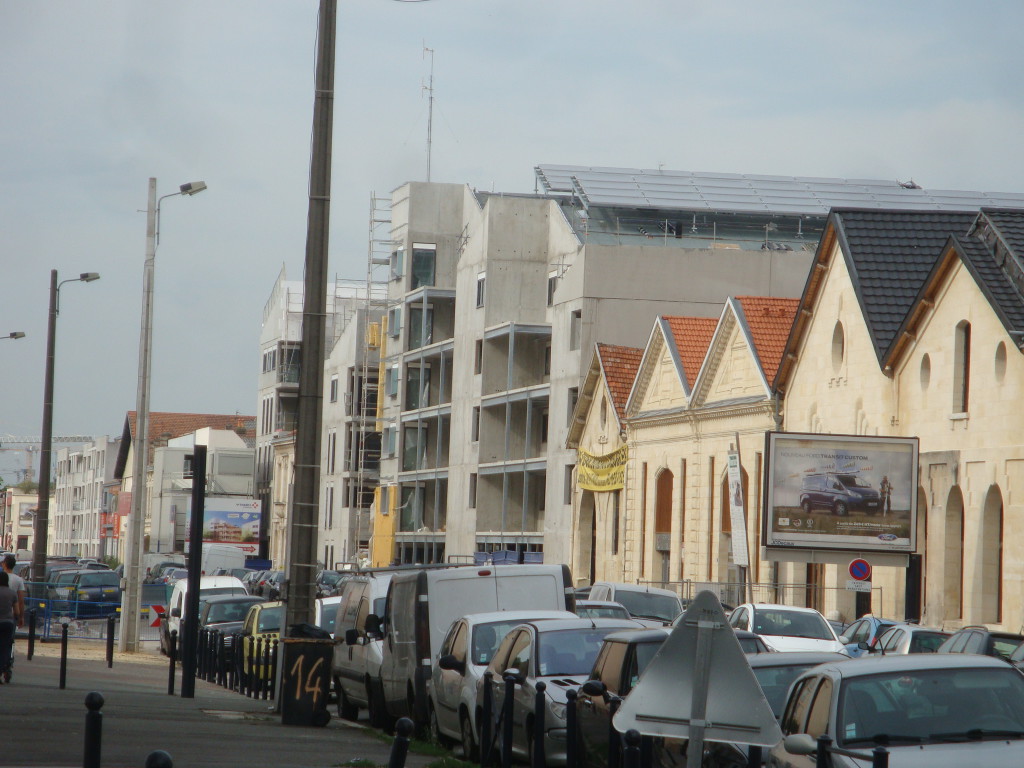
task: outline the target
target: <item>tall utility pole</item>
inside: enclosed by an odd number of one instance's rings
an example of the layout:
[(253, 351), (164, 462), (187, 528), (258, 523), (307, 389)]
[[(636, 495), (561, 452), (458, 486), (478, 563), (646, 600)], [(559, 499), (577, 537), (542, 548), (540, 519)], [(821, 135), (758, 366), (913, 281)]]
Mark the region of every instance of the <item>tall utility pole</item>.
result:
[(424, 57), (429, 52), (431, 60), (430, 74), (428, 84), (424, 89), (428, 94), (428, 111), (427, 134), (427, 158), (426, 181), (431, 182), (432, 140), (432, 122), (434, 95), (433, 82), (434, 78), (433, 74), (434, 68), (434, 50), (424, 46)]
[(315, 596), (316, 546), (319, 513), (320, 453), (326, 320), (326, 298), (331, 178), (333, 111), (337, 0), (321, 0), (320, 4), (309, 194), (302, 331), (302, 355), (300, 363), (293, 506), (289, 521), (288, 583), (286, 592), (285, 637), (291, 625), (312, 621)]

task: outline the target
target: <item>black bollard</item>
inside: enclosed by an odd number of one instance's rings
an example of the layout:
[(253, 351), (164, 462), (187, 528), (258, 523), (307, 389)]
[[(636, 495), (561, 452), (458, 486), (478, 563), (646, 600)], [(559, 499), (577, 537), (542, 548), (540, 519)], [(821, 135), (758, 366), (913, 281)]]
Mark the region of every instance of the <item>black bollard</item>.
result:
[(816, 768), (830, 768), (831, 763), (830, 754), (832, 743), (831, 737), (825, 734), (823, 734), (817, 738), (816, 762), (815, 763)]
[(622, 702), (621, 698), (617, 696), (610, 696), (608, 702), (609, 711), (608, 730), (608, 768), (620, 768), (621, 764), (622, 752), (621, 738), (618, 732), (613, 725), (613, 719)]
[(206, 653), (207, 630), (200, 628), (197, 639), (197, 648), (196, 657), (197, 661), (196, 676), (201, 679), (205, 679)]
[(546, 682), (538, 681), (536, 685), (532, 744), (533, 748), (530, 757), (532, 768), (545, 768), (546, 764), (544, 741), (546, 730), (545, 714), (547, 706), (546, 697)]
[(883, 747), (879, 746), (872, 751), (872, 768), (888, 768), (889, 764), (889, 751)]
[(254, 697), (255, 683), (254, 679), (255, 671), (255, 638), (251, 635), (247, 637), (247, 653), (245, 657), (245, 675), (246, 695), (251, 698)]
[(67, 652), (68, 638), (68, 623), (62, 623), (60, 660), (59, 677), (59, 689), (65, 689), (66, 685)]
[(414, 726), (413, 721), (406, 717), (402, 717), (397, 721), (395, 736), (392, 746), (389, 759), (388, 768), (404, 768), (411, 738), (414, 731)]
[(107, 665), (109, 669), (113, 667), (114, 647), (115, 619), (114, 614), (109, 614), (107, 618), (106, 654)]
[(506, 672), (503, 679), (505, 683), (502, 716), (502, 731), (501, 762), (502, 768), (512, 768), (512, 756), (514, 695), (517, 678), (515, 674)]
[[(479, 725), (480, 743), (479, 747), (481, 768), (489, 768), (492, 758), (493, 737), (492, 733), (493, 725), (493, 692), (492, 688), (493, 674), (489, 669), (482, 674), (484, 679), (481, 719)], [(468, 760), (470, 756), (463, 756)]]
[(85, 705), (87, 709), (85, 728), (84, 745), (83, 768), (101, 768), (102, 716), (100, 710), (105, 702), (103, 696), (97, 692), (90, 692), (85, 698)]
[(577, 764), (577, 712), (576, 708), (578, 695), (577, 689), (569, 689), (566, 693), (566, 730), (567, 734), (566, 751), (566, 768), (576, 768)]
[(177, 652), (177, 630), (171, 630), (169, 640), (169, 650), (168, 654), (169, 660), (168, 687), (168, 695), (174, 695), (175, 685), (176, 660)]
[(270, 655), (270, 672), (268, 680), (269, 692), (269, 696), (272, 701), (275, 697), (276, 691), (277, 672), (279, 653), (279, 642), (276, 638), (273, 643)]
[(640, 762), (640, 753), (641, 735), (636, 729), (629, 729), (624, 735), (625, 744), (623, 764), (625, 768), (639, 768)]
[(171, 756), (166, 751), (158, 750), (148, 754), (143, 768), (173, 768), (173, 764)]
[(32, 661), (34, 654), (34, 649), (36, 637), (37, 617), (37, 612), (34, 608), (29, 611), (28, 645), (26, 657), (28, 661)]
[(262, 659), (261, 679), (262, 683), (262, 696), (263, 700), (268, 700), (271, 696), (271, 690), (273, 687), (270, 675), (271, 639), (267, 637), (264, 643)]

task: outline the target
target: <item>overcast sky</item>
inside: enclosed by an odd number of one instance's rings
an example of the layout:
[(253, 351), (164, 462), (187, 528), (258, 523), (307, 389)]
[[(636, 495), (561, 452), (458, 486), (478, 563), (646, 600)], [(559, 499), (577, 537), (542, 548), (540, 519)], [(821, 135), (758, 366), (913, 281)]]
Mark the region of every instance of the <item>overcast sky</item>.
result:
[[(433, 180), (512, 192), (533, 191), (535, 164), (575, 164), (724, 172), (914, 180), (926, 188), (1024, 192), (1022, 2), (733, 2), (561, 0), (340, 0), (338, 23), (330, 276), (365, 279), (370, 196), (425, 177), (428, 102), (421, 90), (431, 71), (424, 45), (434, 50)], [(0, 239), (3, 271), (0, 335), (25, 330), (27, 339), (0, 342), (0, 435), (40, 435), (49, 273), (57, 268), (61, 279), (96, 270), (101, 281), (63, 286), (57, 342), (54, 434), (119, 434), (126, 411), (135, 409), (148, 177), (157, 177), (161, 196), (187, 181), (206, 180), (209, 190), (195, 197), (165, 199), (156, 270), (152, 410), (255, 414), (261, 312), (283, 264), (292, 279), (301, 280), (305, 239), (317, 0), (52, 0), (46, 3), (0, 0)], [(0, 473), (10, 478), (22, 455), (0, 451)]]

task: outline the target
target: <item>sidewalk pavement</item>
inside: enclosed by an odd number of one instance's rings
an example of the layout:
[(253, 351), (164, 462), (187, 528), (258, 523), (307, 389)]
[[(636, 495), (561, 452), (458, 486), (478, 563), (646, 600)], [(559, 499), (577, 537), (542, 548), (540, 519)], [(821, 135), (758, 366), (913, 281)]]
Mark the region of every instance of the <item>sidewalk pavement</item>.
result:
[[(196, 680), (194, 700), (167, 695), (168, 661), (154, 653), (116, 654), (112, 669), (107, 667), (101, 643), (70, 643), (64, 691), (59, 688), (59, 643), (37, 644), (32, 662), (25, 658), (27, 644), (19, 639), (12, 683), (0, 686), (0, 766), (81, 766), (84, 752), (85, 696), (95, 690), (104, 696), (101, 765), (105, 768), (142, 768), (152, 750), (169, 752), (175, 768), (328, 768), (355, 760), (386, 767), (391, 747), (374, 730), (333, 717), (325, 728), (284, 726), (279, 715), (271, 711), (274, 702), (256, 701), (201, 680)], [(420, 768), (438, 758), (409, 754), (407, 767)], [(180, 695), (180, 667), (174, 689)]]

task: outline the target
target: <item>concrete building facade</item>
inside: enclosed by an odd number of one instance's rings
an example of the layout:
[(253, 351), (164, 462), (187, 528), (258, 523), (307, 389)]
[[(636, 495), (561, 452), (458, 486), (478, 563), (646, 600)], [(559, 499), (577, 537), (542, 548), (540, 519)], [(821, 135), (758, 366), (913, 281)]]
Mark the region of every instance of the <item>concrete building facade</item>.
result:
[(54, 536), (48, 539), (50, 553), (58, 555), (73, 555), (79, 557), (100, 558), (108, 554), (105, 546), (111, 530), (107, 518), (114, 502), (114, 496), (111, 492), (120, 440), (103, 436), (95, 439), (92, 443), (76, 448), (61, 448), (56, 451), (54, 504), (51, 508)]

